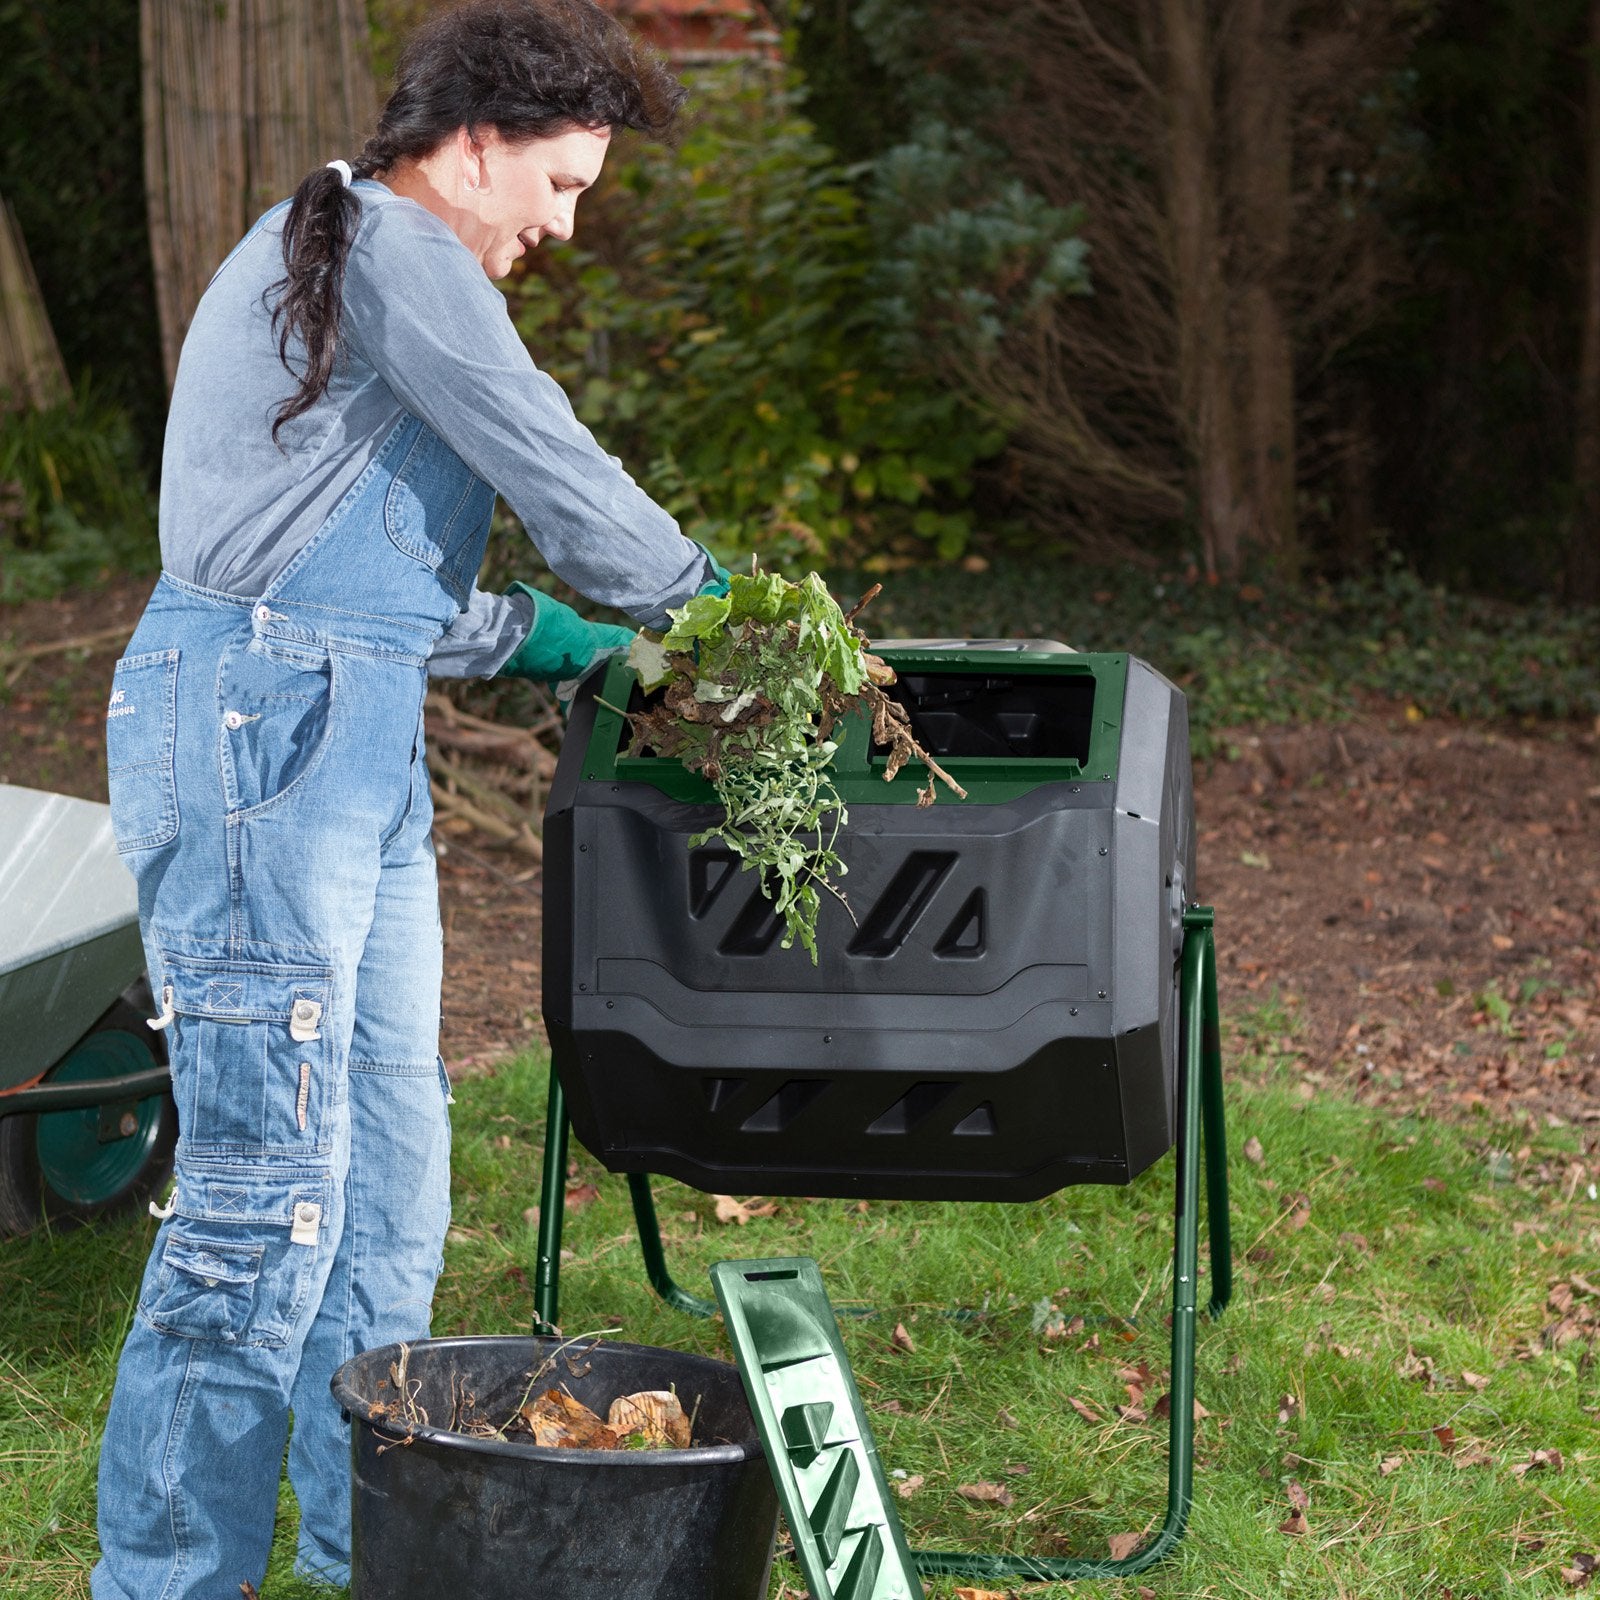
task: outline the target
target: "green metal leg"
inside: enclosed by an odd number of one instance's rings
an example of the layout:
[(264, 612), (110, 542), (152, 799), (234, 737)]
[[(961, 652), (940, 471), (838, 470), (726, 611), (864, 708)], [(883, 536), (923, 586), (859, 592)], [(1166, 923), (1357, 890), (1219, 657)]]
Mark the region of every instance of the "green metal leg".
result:
[(550, 1070), (545, 1149), (541, 1187), (540, 1215), (535, 1280), (535, 1317), (532, 1330), (536, 1334), (555, 1334), (559, 1329), (559, 1275), (561, 1242), (565, 1205), (565, 1181), (569, 1136), (569, 1124), (565, 1108), (564, 1092), (554, 1065)]
[(649, 1281), (660, 1297), (673, 1309), (699, 1317), (713, 1317), (719, 1309), (715, 1303), (696, 1296), (678, 1285), (668, 1270), (660, 1229), (651, 1191), (649, 1175), (634, 1173), (627, 1176), (644, 1260)]
[[(1194, 908), (1186, 914), (1180, 988), (1179, 1133), (1177, 1143), (1168, 1489), (1164, 1525), (1148, 1544), (1124, 1559), (1022, 1557), (951, 1551), (914, 1551), (919, 1573), (987, 1580), (1061, 1581), (1133, 1576), (1167, 1557), (1182, 1538), (1193, 1497), (1194, 1388), (1198, 1288), (1199, 1176), (1203, 1158), (1206, 1176), (1211, 1288), (1208, 1315), (1218, 1317), (1232, 1297), (1232, 1270), (1219, 1013), (1211, 908)], [(558, 1310), (558, 1273), (568, 1131), (563, 1092), (552, 1068), (536, 1282), (537, 1332), (554, 1331)], [(713, 1316), (717, 1307), (678, 1286), (668, 1268), (647, 1174), (629, 1174), (629, 1183), (648, 1279), (667, 1304), (692, 1315)]]
[[(1209, 907), (1186, 914), (1180, 995), (1181, 1016), (1179, 1134), (1177, 1156), (1167, 1510), (1162, 1528), (1150, 1542), (1124, 1559), (1014, 1557), (979, 1553), (914, 1551), (922, 1575), (955, 1575), (979, 1580), (1012, 1579), (1051, 1582), (1090, 1578), (1116, 1578), (1137, 1574), (1168, 1556), (1182, 1538), (1193, 1495), (1194, 1380), (1197, 1303), (1199, 1170), (1202, 1151), (1202, 1107), (1208, 1070), (1217, 1074), (1214, 1132), (1221, 1134), (1220, 1051), (1208, 1050), (1204, 1021), (1216, 1018), (1215, 959)], [(1231, 1266), (1226, 1231), (1219, 1234), (1212, 1218), (1213, 1266), (1219, 1251), (1231, 1283)], [(1211, 1197), (1217, 1193), (1217, 1176), (1225, 1183), (1225, 1149), (1208, 1164)]]

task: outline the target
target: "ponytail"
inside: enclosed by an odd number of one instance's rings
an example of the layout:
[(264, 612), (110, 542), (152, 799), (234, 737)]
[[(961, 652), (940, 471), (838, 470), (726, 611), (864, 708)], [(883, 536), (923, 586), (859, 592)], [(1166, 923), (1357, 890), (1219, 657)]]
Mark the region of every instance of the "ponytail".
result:
[(292, 343), (303, 346), (304, 360), (296, 390), (278, 410), (271, 432), (275, 444), (283, 426), (311, 408), (328, 388), (338, 349), (344, 276), (361, 209), (360, 202), (337, 169), (325, 166), (307, 176), (295, 191), (284, 226), (282, 245), (286, 276), (272, 287), (279, 293), (271, 316), (281, 361), (292, 376), (296, 373), (289, 357)]
[[(591, 0), (468, 0), (422, 24), (408, 42), (397, 62), (394, 87), (380, 114), (377, 130), (352, 166), (355, 177), (370, 177), (435, 151), (460, 128), (489, 127), (513, 143), (551, 136), (576, 128), (628, 128), (659, 136), (672, 123), (686, 92), (659, 60), (642, 52), (622, 26)], [(329, 386), (338, 354), (345, 271), (361, 214), (361, 201), (339, 171), (324, 166), (305, 178), (294, 193), (283, 230), (284, 277), (267, 291), (278, 296), (271, 314), (281, 360), (298, 385), (276, 414), (271, 433), (276, 444), (281, 427), (314, 406)], [(290, 360), (303, 349), (302, 369)]]

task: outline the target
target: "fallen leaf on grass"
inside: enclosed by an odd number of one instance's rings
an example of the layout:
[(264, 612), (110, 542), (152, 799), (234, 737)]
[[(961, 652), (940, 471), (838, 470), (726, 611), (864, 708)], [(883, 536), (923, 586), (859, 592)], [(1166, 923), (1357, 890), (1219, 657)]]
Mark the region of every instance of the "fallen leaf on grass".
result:
[(1469, 1370), (1462, 1370), (1461, 1379), (1466, 1386), (1474, 1390), (1479, 1391), (1486, 1389), (1490, 1381), (1488, 1377), (1477, 1374)]
[[(1156, 1418), (1166, 1418), (1170, 1416), (1171, 1406), (1171, 1397), (1169, 1392), (1159, 1397), (1152, 1408), (1151, 1415)], [(1209, 1411), (1196, 1399), (1193, 1403), (1193, 1412), (1194, 1420), (1198, 1421), (1210, 1416)]]
[(1308, 1523), (1303, 1510), (1296, 1508), (1288, 1518), (1278, 1525), (1278, 1531), (1283, 1534), (1291, 1536), (1303, 1536), (1309, 1532)]
[(1243, 1148), (1243, 1154), (1245, 1158), (1254, 1164), (1260, 1165), (1264, 1163), (1264, 1150), (1260, 1140), (1253, 1135), (1245, 1141)]
[(895, 1489), (898, 1496), (904, 1499), (910, 1499), (925, 1482), (925, 1476), (921, 1474), (914, 1474), (909, 1476), (903, 1481), (896, 1482)]
[(1458, 1469), (1495, 1465), (1495, 1457), (1480, 1447), (1475, 1446), (1452, 1456), (1454, 1464)]
[(1580, 1554), (1575, 1557), (1572, 1565), (1561, 1569), (1561, 1578), (1567, 1586), (1576, 1588), (1587, 1585), (1600, 1567), (1600, 1556), (1592, 1554)]
[(1017, 1476), (1028, 1474), (1031, 1470), (1031, 1465), (1019, 1462), (1004, 1465), (1001, 1470), (1008, 1475)]
[(1379, 1466), (1380, 1475), (1385, 1477), (1391, 1474), (1402, 1466), (1404, 1462), (1404, 1457), (1399, 1455), (1384, 1457)]
[(595, 1202), (599, 1197), (598, 1187), (592, 1183), (581, 1183), (565, 1191), (565, 1207), (569, 1210), (580, 1210)]
[(1300, 1414), (1301, 1402), (1294, 1394), (1285, 1394), (1280, 1397), (1278, 1404), (1278, 1423), (1286, 1424)]
[(1110, 1555), (1113, 1560), (1124, 1560), (1135, 1552), (1142, 1542), (1144, 1535), (1140, 1532), (1129, 1532), (1111, 1536), (1108, 1541)]
[(1422, 1179), (1422, 1187), (1430, 1192), (1437, 1193), (1445, 1192), (1447, 1185), (1443, 1179), (1430, 1176)]
[(993, 1503), (1003, 1506), (1011, 1506), (1014, 1502), (1014, 1496), (1003, 1485), (990, 1481), (982, 1481), (958, 1486), (956, 1494), (972, 1502)]
[(752, 1219), (776, 1215), (778, 1208), (776, 1203), (770, 1201), (762, 1202), (758, 1196), (746, 1201), (741, 1201), (730, 1195), (713, 1195), (716, 1220), (721, 1223), (742, 1226)]
[(963, 1587), (957, 1586), (954, 1591), (955, 1600), (1009, 1600), (1004, 1592), (970, 1587)]
[(1431, 1431), (1446, 1454), (1453, 1452), (1456, 1444), (1456, 1436), (1453, 1428), (1448, 1425), (1443, 1425), (1435, 1428)]
[(1148, 1421), (1148, 1413), (1141, 1407), (1132, 1404), (1115, 1406), (1115, 1411), (1121, 1421), (1131, 1424), (1139, 1424)]
[(1020, 1424), (1008, 1410), (1002, 1409), (997, 1413), (996, 1421), (999, 1425), (1006, 1428), (1015, 1430), (1020, 1428)]
[(691, 1443), (690, 1423), (676, 1394), (670, 1391), (641, 1391), (614, 1399), (609, 1408), (606, 1421), (608, 1427), (625, 1439), (638, 1436), (648, 1447), (686, 1449)]
[(897, 1323), (892, 1334), (892, 1344), (897, 1348), (908, 1353), (914, 1353), (915, 1349), (914, 1343), (903, 1323)]
[(897, 1398), (881, 1402), (874, 1402), (874, 1408), (883, 1412), (896, 1415), (905, 1413), (905, 1407)]
[(1086, 1402), (1076, 1397), (1070, 1397), (1068, 1403), (1075, 1412), (1085, 1420), (1094, 1423), (1102, 1423), (1105, 1419), (1097, 1410)]
[(1513, 1475), (1520, 1478), (1531, 1471), (1544, 1470), (1559, 1472), (1563, 1470), (1564, 1463), (1561, 1451), (1554, 1449), (1541, 1449), (1533, 1451), (1527, 1462), (1517, 1464), (1512, 1467)]
[(1291, 1479), (1286, 1486), (1286, 1495), (1292, 1508), (1302, 1511), (1308, 1509), (1310, 1502), (1309, 1493), (1299, 1481)]

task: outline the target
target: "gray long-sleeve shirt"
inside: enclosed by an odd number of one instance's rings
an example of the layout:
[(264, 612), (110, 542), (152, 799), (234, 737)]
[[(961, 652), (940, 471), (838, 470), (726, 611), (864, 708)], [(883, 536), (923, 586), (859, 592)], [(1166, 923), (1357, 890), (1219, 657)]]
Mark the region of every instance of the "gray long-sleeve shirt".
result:
[[(509, 502), (551, 569), (580, 592), (654, 627), (667, 626), (666, 608), (683, 604), (708, 577), (704, 556), (577, 420), (562, 389), (535, 365), (512, 325), (504, 298), (444, 221), (373, 180), (354, 185), (363, 207), (345, 276), (341, 352), (330, 387), (312, 408), (271, 437), (272, 418), (296, 385), (279, 358), (267, 290), (283, 276), (281, 236), (286, 204), (266, 214), (222, 265), (202, 298), (184, 343), (168, 418), (160, 498), (162, 565), (177, 578), (227, 593), (257, 596), (310, 539), (406, 412), (419, 417)], [(530, 630), (533, 609), (527, 599), (474, 592), (434, 651), (429, 670), (441, 676), (482, 676), (497, 671)]]

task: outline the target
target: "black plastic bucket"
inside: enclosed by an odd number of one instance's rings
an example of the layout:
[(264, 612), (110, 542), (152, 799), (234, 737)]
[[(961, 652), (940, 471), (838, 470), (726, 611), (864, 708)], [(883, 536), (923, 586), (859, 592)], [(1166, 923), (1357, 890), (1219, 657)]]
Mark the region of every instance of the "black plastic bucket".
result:
[[(416, 1425), (401, 1420), (391, 1369), (400, 1362), (401, 1345), (367, 1351), (339, 1368), (332, 1392), (353, 1421), (353, 1600), (514, 1600), (762, 1600), (774, 1543), (778, 1500), (736, 1366), (705, 1357), (636, 1345), (508, 1336), (421, 1340), (406, 1347), (406, 1384)], [(559, 1385), (604, 1417), (612, 1399), (635, 1391), (674, 1389), (704, 1446), (684, 1450), (602, 1451), (547, 1448), (455, 1434), (445, 1427), (464, 1394), (478, 1414), (498, 1420), (514, 1414), (537, 1367), (553, 1361), (532, 1392)]]

